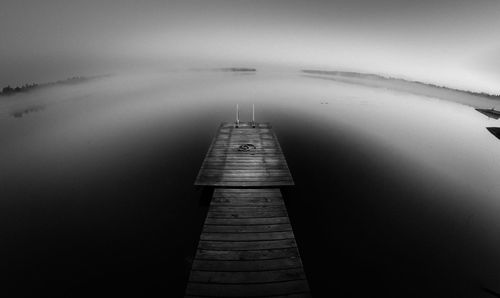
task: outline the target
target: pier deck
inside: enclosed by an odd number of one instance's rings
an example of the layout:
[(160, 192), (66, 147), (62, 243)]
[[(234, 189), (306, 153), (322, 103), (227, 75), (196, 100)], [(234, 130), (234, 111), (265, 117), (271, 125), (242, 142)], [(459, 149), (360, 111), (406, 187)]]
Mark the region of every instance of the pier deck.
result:
[(210, 147), (194, 185), (215, 187), (192, 267), (186, 291), (186, 297), (310, 297), (309, 287), (285, 205), (279, 187), (294, 185), (293, 180), (277, 139), (269, 124), (261, 123), (254, 126), (249, 123), (241, 123), (238, 128), (232, 123), (222, 123)]
[[(245, 187), (294, 186), (293, 180), (277, 139), (269, 124), (265, 123), (257, 123), (254, 129), (250, 123), (241, 123), (237, 129), (233, 123), (222, 123), (206, 156), (194, 185), (201, 186)], [(248, 151), (240, 151), (240, 145), (251, 144)]]
[(279, 189), (215, 189), (214, 193), (203, 228), (186, 291), (186, 297), (198, 296), (219, 297), (261, 297), (272, 296), (295, 297), (310, 297), (308, 285), (304, 272), (292, 229), (282, 197)]

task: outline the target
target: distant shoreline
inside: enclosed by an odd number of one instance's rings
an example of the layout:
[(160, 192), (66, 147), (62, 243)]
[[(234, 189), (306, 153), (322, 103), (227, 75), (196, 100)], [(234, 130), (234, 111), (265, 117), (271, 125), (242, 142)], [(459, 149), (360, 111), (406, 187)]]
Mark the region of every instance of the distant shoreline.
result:
[(255, 72), (258, 70), (254, 68), (238, 67), (231, 67), (229, 68), (219, 68), (215, 70), (219, 70), (222, 71), (237, 72)]
[(412, 86), (429, 87), (436, 88), (445, 91), (464, 93), (469, 95), (483, 97), (491, 99), (500, 100), (500, 94), (493, 94), (482, 92), (473, 92), (473, 91), (457, 89), (443, 86), (436, 85), (431, 83), (426, 83), (418, 81), (413, 81), (399, 78), (389, 77), (384, 76), (375, 74), (340, 71), (309, 70), (302, 70), (303, 73), (314, 75), (319, 75), (323, 76), (336, 77), (348, 79), (353, 79), (376, 80), (388, 83), (394, 82), (402, 83), (409, 86), (414, 85)]
[(41, 84), (37, 83), (25, 84), (21, 86), (12, 87), (8, 85), (2, 88), (0, 92), (0, 96), (9, 96), (21, 93), (25, 93), (44, 88), (57, 85), (69, 85), (82, 83), (101, 78), (111, 76), (109, 75), (98, 75), (94, 76), (76, 76), (68, 78), (63, 80), (59, 80), (54, 82), (42, 83)]

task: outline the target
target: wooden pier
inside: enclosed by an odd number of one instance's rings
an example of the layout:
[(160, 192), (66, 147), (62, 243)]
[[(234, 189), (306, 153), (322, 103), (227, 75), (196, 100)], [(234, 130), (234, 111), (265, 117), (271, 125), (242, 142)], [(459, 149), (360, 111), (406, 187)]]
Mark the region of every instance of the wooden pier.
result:
[(223, 123), (212, 143), (194, 185), (216, 187), (210, 205), (193, 263), (186, 291), (186, 297), (310, 297), (310, 292), (293, 232), (279, 187), (293, 185), (293, 180), (276, 137), (269, 124), (240, 123), (237, 128), (234, 123)]
[[(274, 133), (268, 123), (256, 123), (254, 128), (251, 123), (240, 123), (239, 127), (235, 127), (235, 123), (222, 123), (205, 158), (194, 185), (201, 186), (232, 187), (273, 187), (288, 186), (295, 185), (282, 152), (280, 146)], [(247, 151), (243, 150), (239, 146), (249, 145)]]

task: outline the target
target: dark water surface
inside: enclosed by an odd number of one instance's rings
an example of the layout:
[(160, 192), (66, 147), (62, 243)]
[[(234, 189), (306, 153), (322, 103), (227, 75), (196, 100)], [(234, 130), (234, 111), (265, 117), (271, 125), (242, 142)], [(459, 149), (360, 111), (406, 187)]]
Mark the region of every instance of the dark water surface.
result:
[[(252, 102), (256, 104), (257, 121), (272, 122), (297, 186), (283, 190), (305, 268), (313, 294), (343, 297), (491, 297), (481, 287), (500, 292), (500, 183), (500, 143), (484, 127), (498, 125), (468, 106), (448, 101), (382, 89), (304, 77), (296, 73), (258, 73), (254, 75), (237, 75), (229, 73), (193, 72), (112, 77), (76, 86), (55, 88), (3, 100), (0, 107), (0, 230), (4, 271), (8, 277), (0, 289), (7, 297), (24, 296), (79, 297), (133, 294), (143, 296), (182, 297), (207, 207), (206, 194), (192, 186), (204, 156), (220, 122), (233, 120), (234, 104), (240, 103), (242, 121), (249, 120)], [(44, 108), (16, 119), (11, 114), (34, 105)]]

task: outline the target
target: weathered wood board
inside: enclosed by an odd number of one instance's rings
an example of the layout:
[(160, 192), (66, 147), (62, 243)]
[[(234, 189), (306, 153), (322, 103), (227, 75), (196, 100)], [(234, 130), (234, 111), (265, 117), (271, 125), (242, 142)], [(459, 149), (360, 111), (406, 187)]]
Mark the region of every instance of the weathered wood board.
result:
[[(295, 185), (287, 165), (286, 161), (276, 137), (269, 124), (265, 123), (257, 123), (255, 127), (248, 123), (240, 123), (239, 127), (235, 127), (235, 123), (222, 123), (209, 149), (195, 182), (196, 186), (241, 187), (251, 187), (288, 186)], [(241, 149), (241, 145), (248, 145), (247, 151)]]
[(246, 189), (216, 188), (205, 221), (190, 275), (185, 297), (310, 297), (308, 284), (284, 203), (279, 189), (268, 189), (264, 188)]

